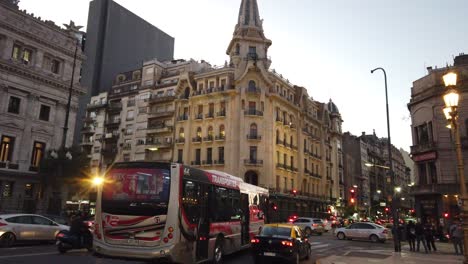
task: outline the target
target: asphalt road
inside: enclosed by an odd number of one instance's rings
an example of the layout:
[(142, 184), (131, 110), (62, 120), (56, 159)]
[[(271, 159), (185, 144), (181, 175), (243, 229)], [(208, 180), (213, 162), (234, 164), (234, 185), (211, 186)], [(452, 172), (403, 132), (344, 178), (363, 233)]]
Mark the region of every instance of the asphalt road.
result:
[[(146, 263), (142, 261), (102, 258), (98, 258), (89, 253), (85, 250), (71, 251), (63, 255), (59, 254), (54, 245), (41, 244), (43, 245), (27, 245), (17, 246), (10, 248), (0, 248), (0, 264), (92, 264), (129, 264)], [(373, 243), (365, 241), (350, 241), (346, 240), (342, 241), (338, 240), (329, 233), (319, 236), (312, 236), (310, 240), (312, 251), (311, 259), (301, 263), (315, 263), (316, 259), (332, 255), (341, 255), (348, 251), (364, 249), (367, 250), (379, 250), (386, 249), (392, 252), (393, 246), (391, 242), (381, 243)], [(225, 264), (232, 264), (236, 263), (249, 264), (253, 262), (248, 250), (226, 257)]]

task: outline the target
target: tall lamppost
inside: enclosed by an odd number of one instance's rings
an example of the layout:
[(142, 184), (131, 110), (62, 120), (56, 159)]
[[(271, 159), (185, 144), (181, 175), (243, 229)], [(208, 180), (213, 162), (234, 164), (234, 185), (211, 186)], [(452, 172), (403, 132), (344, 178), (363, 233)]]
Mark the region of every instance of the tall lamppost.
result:
[[(395, 180), (393, 170), (392, 152), (391, 143), (390, 129), (389, 110), (388, 100), (387, 85), (387, 79), (386, 72), (383, 68), (379, 67), (371, 70), (371, 74), (377, 70), (381, 70), (384, 74), (385, 86), (386, 110), (387, 124), (388, 140), (388, 144), (389, 170), (391, 182), (391, 185), (394, 186), (396, 181)], [(393, 234), (395, 252), (401, 252), (401, 248), (399, 236), (397, 235), (399, 231), (398, 206), (398, 202), (396, 198), (395, 189), (392, 198), (392, 212), (393, 220), (394, 236)]]
[(464, 170), (464, 165), (461, 147), (461, 143), (458, 120), (458, 110), (459, 98), (460, 96), (456, 87), (457, 79), (457, 73), (449, 72), (443, 76), (443, 80), (447, 89), (447, 91), (443, 97), (446, 106), (443, 110), (445, 116), (449, 122), (449, 126), (447, 126), (453, 130), (455, 141), (456, 153), (458, 166), (457, 166), (460, 185), (460, 191), (462, 203), (462, 208), (461, 213), (463, 222), (464, 240), (464, 264), (468, 264), (468, 210), (466, 210), (467, 204), (467, 196), (465, 179)]

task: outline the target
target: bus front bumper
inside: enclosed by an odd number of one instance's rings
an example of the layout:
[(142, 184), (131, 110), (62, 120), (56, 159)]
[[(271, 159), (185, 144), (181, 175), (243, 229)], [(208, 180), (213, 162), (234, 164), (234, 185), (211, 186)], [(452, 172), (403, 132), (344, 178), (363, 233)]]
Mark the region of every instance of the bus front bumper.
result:
[(94, 252), (105, 256), (116, 257), (128, 258), (143, 259), (166, 259), (172, 261), (171, 251), (172, 251), (175, 245), (170, 245), (162, 246), (157, 249), (153, 248), (148, 248), (125, 246), (111, 245), (103, 243), (102, 241), (98, 241), (94, 240), (93, 245)]

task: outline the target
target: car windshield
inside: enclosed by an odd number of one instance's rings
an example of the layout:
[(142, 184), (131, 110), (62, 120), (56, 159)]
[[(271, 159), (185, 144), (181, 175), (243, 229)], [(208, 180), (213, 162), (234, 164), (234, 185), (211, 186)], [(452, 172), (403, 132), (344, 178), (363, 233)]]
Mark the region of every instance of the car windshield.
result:
[(260, 235), (265, 236), (281, 236), (290, 237), (291, 233), (291, 228), (287, 227), (279, 227), (269, 226), (265, 226), (262, 230), (260, 234)]

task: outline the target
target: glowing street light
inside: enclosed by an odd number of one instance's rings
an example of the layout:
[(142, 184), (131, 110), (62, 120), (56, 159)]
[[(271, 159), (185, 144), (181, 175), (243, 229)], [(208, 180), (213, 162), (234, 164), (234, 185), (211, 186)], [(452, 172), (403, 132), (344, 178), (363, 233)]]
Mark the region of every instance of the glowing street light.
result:
[(97, 176), (98, 177), (94, 177), (92, 180), (92, 184), (95, 186), (101, 186), (104, 182), (104, 178)]

